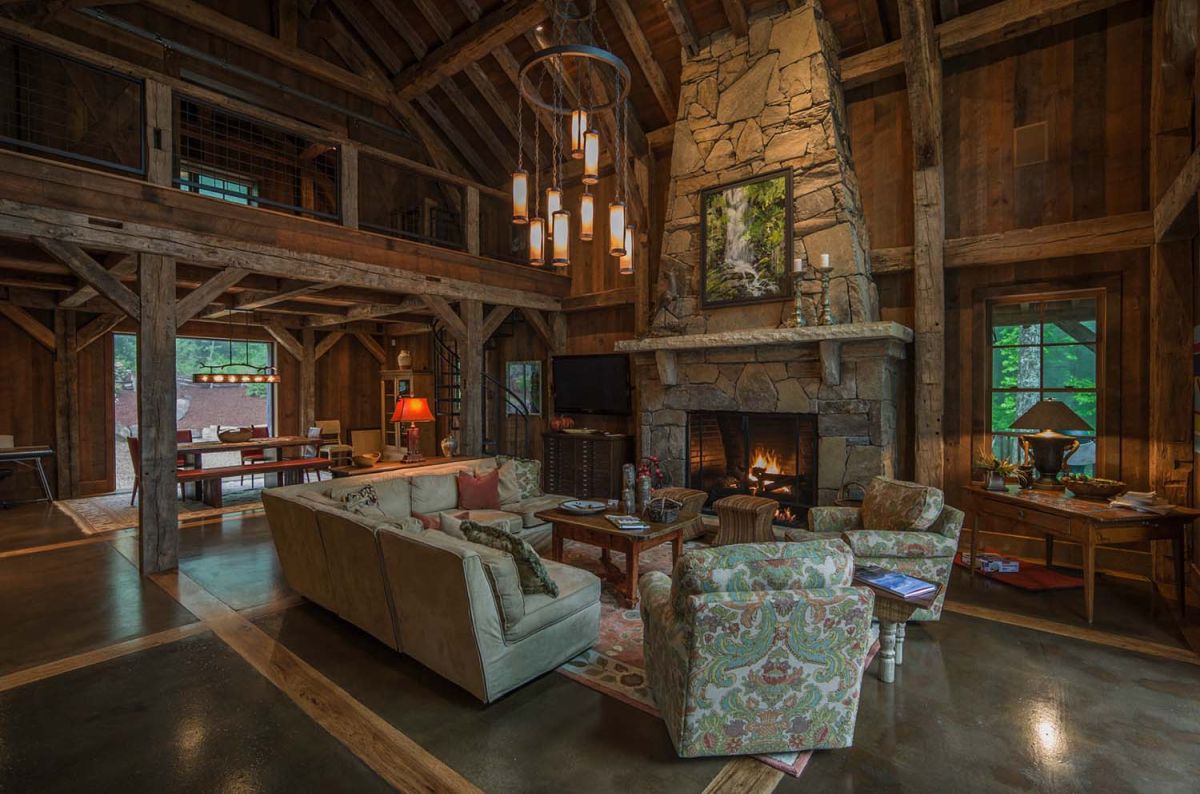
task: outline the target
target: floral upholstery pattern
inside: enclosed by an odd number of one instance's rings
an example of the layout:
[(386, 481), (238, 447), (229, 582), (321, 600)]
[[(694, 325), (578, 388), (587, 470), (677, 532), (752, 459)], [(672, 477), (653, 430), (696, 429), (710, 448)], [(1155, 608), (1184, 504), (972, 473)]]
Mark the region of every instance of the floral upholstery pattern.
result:
[(331, 493), (331, 498), (341, 502), (344, 509), (357, 515), (373, 518), (390, 518), (380, 507), (378, 495), (373, 484), (368, 483), (363, 485), (345, 490), (340, 490), (335, 493)]
[(843, 534), (854, 553), (856, 558), (885, 556), (909, 558), (953, 556), (957, 549), (957, 542), (940, 534), (926, 531), (901, 531), (853, 530)]
[(840, 539), (803, 543), (741, 544), (688, 552), (676, 565), (672, 580), (658, 571), (642, 577), (640, 587), (647, 678), (677, 752), (684, 757), (772, 753), (848, 746), (852, 743), (863, 670), (871, 641), (870, 620), (874, 597), (868, 589), (852, 587), (853, 557)]
[(929, 529), (941, 512), (944, 505), (944, 495), (939, 489), (882, 477), (875, 477), (868, 485), (861, 510), (862, 528), (877, 530), (924, 530)]
[(811, 532), (843, 532), (850, 530), (862, 528), (860, 507), (843, 507), (819, 506), (810, 508), (807, 515), (808, 527)]
[(538, 460), (518, 458), (507, 456), (497, 456), (496, 465), (501, 466), (510, 461), (515, 464), (515, 480), (520, 493), (519, 501), (542, 496), (542, 462)]

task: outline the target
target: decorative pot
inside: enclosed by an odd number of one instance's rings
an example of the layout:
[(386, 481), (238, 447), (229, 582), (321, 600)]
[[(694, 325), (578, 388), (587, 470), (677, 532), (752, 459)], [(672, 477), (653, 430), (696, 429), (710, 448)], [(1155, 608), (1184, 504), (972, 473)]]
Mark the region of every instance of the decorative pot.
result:
[(459, 452), (459, 443), (456, 437), (452, 433), (441, 440), (440, 447), (444, 457), (452, 458)]
[(555, 416), (550, 419), (550, 427), (552, 431), (556, 432), (560, 432), (563, 428), (562, 420), (561, 417)]
[(1034, 466), (1031, 464), (1019, 467), (1016, 474), (1019, 487), (1023, 490), (1029, 489), (1032, 487), (1034, 479)]
[(1005, 477), (997, 471), (985, 471), (984, 478), (984, 489), (991, 491), (1005, 491), (1007, 487)]
[(399, 369), (404, 370), (412, 369), (412, 356), (410, 350), (400, 350), (397, 355), (397, 365)]

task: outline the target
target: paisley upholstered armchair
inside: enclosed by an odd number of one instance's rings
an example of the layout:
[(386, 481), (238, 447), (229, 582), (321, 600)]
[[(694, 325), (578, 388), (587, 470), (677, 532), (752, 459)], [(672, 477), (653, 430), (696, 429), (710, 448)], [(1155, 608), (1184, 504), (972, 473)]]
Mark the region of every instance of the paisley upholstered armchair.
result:
[(852, 586), (853, 556), (841, 540), (819, 540), (807, 543), (741, 544), (690, 551), (677, 562), (673, 577), (651, 571), (639, 580), (648, 682), (678, 753), (683, 757), (758, 754), (851, 746), (863, 672), (872, 639), (870, 620), (875, 597), (869, 590)]
[(820, 538), (840, 537), (849, 544), (858, 565), (876, 565), (942, 584), (942, 591), (930, 609), (917, 610), (911, 619), (915, 621), (934, 621), (940, 617), (964, 518), (964, 512), (944, 504), (944, 493), (936, 488), (877, 476), (869, 484), (861, 507), (813, 507), (808, 512), (809, 533), (795, 532), (788, 536), (795, 540), (811, 539), (814, 533)]

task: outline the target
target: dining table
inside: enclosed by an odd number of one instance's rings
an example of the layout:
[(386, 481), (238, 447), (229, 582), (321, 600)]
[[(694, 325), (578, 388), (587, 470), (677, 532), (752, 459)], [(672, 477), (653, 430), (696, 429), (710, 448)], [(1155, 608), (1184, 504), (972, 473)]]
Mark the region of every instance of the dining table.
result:
[[(204, 468), (204, 460), (205, 456), (221, 453), (259, 451), (272, 451), (275, 460), (281, 459), (284, 449), (313, 445), (314, 440), (306, 436), (292, 435), (254, 438), (245, 441), (203, 441), (182, 442), (177, 444), (177, 452), (185, 460), (187, 468)], [(264, 474), (264, 481), (269, 483), (268, 487), (281, 484), (280, 474)], [(202, 498), (201, 483), (198, 481), (185, 487), (195, 489), (191, 496), (197, 500)], [(251, 464), (247, 468), (249, 472)]]

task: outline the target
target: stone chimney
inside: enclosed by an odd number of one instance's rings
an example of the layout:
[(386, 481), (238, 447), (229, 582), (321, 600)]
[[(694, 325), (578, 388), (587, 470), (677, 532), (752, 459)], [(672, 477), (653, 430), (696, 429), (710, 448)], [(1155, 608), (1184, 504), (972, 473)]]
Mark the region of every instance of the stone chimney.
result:
[(802, 292), (811, 319), (820, 295), (820, 281), (814, 268), (823, 253), (829, 253), (833, 269), (831, 300), (835, 322), (871, 322), (879, 319), (877, 292), (871, 277), (867, 231), (850, 154), (844, 102), (837, 74), (837, 40), (815, 0), (795, 10), (753, 19), (747, 38), (722, 33), (683, 66), (681, 95), (676, 124), (657, 305), (651, 331), (652, 335), (694, 334), (729, 328), (730, 317), (720, 323), (718, 314), (736, 313), (738, 322), (772, 327), (790, 311), (791, 300), (777, 302), (769, 311), (752, 311), (749, 307), (704, 309), (700, 305), (700, 191), (786, 168), (792, 169), (793, 256), (804, 256), (809, 264)]

